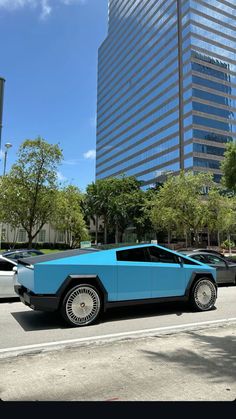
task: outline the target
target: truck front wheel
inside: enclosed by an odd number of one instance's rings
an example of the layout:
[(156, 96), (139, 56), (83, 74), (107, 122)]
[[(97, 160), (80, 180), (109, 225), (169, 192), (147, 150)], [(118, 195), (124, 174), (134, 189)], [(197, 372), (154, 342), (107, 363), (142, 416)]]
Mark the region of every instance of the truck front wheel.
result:
[(70, 326), (74, 326), (74, 327), (90, 325), (96, 321), (99, 315), (101, 307), (101, 299), (99, 294), (96, 288), (88, 284), (79, 284), (68, 290), (68, 291), (63, 299), (60, 310), (62, 316)]
[(207, 311), (213, 308), (215, 304), (217, 295), (216, 287), (212, 281), (207, 278), (200, 278), (194, 285), (191, 293), (190, 300), (192, 306), (195, 311)]

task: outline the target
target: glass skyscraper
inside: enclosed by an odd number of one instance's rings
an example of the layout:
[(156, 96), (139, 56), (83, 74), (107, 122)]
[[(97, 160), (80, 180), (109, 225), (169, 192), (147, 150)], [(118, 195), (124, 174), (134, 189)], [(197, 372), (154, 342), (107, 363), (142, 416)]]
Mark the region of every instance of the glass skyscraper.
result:
[(236, 0), (109, 0), (109, 10), (108, 35), (99, 49), (98, 60), (97, 132), (96, 179), (123, 175), (134, 175), (146, 185), (154, 184), (162, 179), (165, 174), (185, 169), (195, 172), (210, 171), (217, 182), (221, 179), (220, 162), (222, 161), (226, 143), (236, 139)]

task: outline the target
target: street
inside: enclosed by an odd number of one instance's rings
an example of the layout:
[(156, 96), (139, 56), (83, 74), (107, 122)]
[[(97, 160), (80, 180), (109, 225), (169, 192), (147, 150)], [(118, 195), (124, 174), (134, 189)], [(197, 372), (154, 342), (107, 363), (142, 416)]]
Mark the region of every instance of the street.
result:
[(208, 312), (191, 312), (188, 306), (184, 304), (171, 303), (165, 304), (156, 304), (122, 308), (109, 310), (103, 315), (98, 324), (81, 328), (72, 328), (65, 326), (60, 317), (53, 313), (46, 313), (33, 311), (19, 301), (9, 300), (6, 302), (0, 302), (0, 358), (12, 354), (52, 348), (76, 345), (86, 342), (93, 341), (108, 339), (123, 338), (150, 335), (163, 332), (168, 333), (175, 330), (184, 330), (190, 327), (191, 331), (194, 328), (205, 327), (208, 322), (213, 325), (217, 322), (222, 323), (229, 319), (236, 319), (236, 287), (232, 286), (218, 287), (218, 295), (216, 309)]
[(5, 301), (0, 303), (1, 324), (0, 329), (0, 368), (1, 372), (0, 397), (3, 401), (154, 401), (233, 401), (236, 397), (236, 304), (236, 287), (219, 287), (216, 309), (209, 312), (193, 313), (183, 304), (162, 304), (110, 310), (100, 320), (97, 325), (80, 328), (68, 328), (63, 325), (59, 317), (54, 314), (48, 314), (32, 311), (18, 301)]

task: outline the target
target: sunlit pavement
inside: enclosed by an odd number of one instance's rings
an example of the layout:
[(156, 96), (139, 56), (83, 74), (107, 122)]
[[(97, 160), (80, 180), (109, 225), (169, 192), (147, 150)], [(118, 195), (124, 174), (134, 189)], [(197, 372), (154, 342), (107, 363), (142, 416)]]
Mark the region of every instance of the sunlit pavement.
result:
[(32, 355), (25, 355), (13, 358), (0, 360), (1, 377), (0, 392), (0, 398), (4, 401), (10, 400), (19, 401), (56, 401), (60, 400), (69, 401), (195, 401), (231, 401), (236, 399), (236, 324), (227, 325), (186, 332), (107, 343), (93, 344), (86, 346)]

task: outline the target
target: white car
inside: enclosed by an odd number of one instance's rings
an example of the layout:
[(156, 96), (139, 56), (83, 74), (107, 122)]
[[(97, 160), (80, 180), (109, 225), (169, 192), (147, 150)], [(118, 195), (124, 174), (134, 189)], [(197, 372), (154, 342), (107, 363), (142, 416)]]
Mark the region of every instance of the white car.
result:
[(16, 270), (13, 269), (18, 265), (15, 261), (9, 259), (1, 255), (0, 256), (0, 299), (3, 298), (17, 297), (17, 295), (14, 290), (14, 283), (16, 274)]

